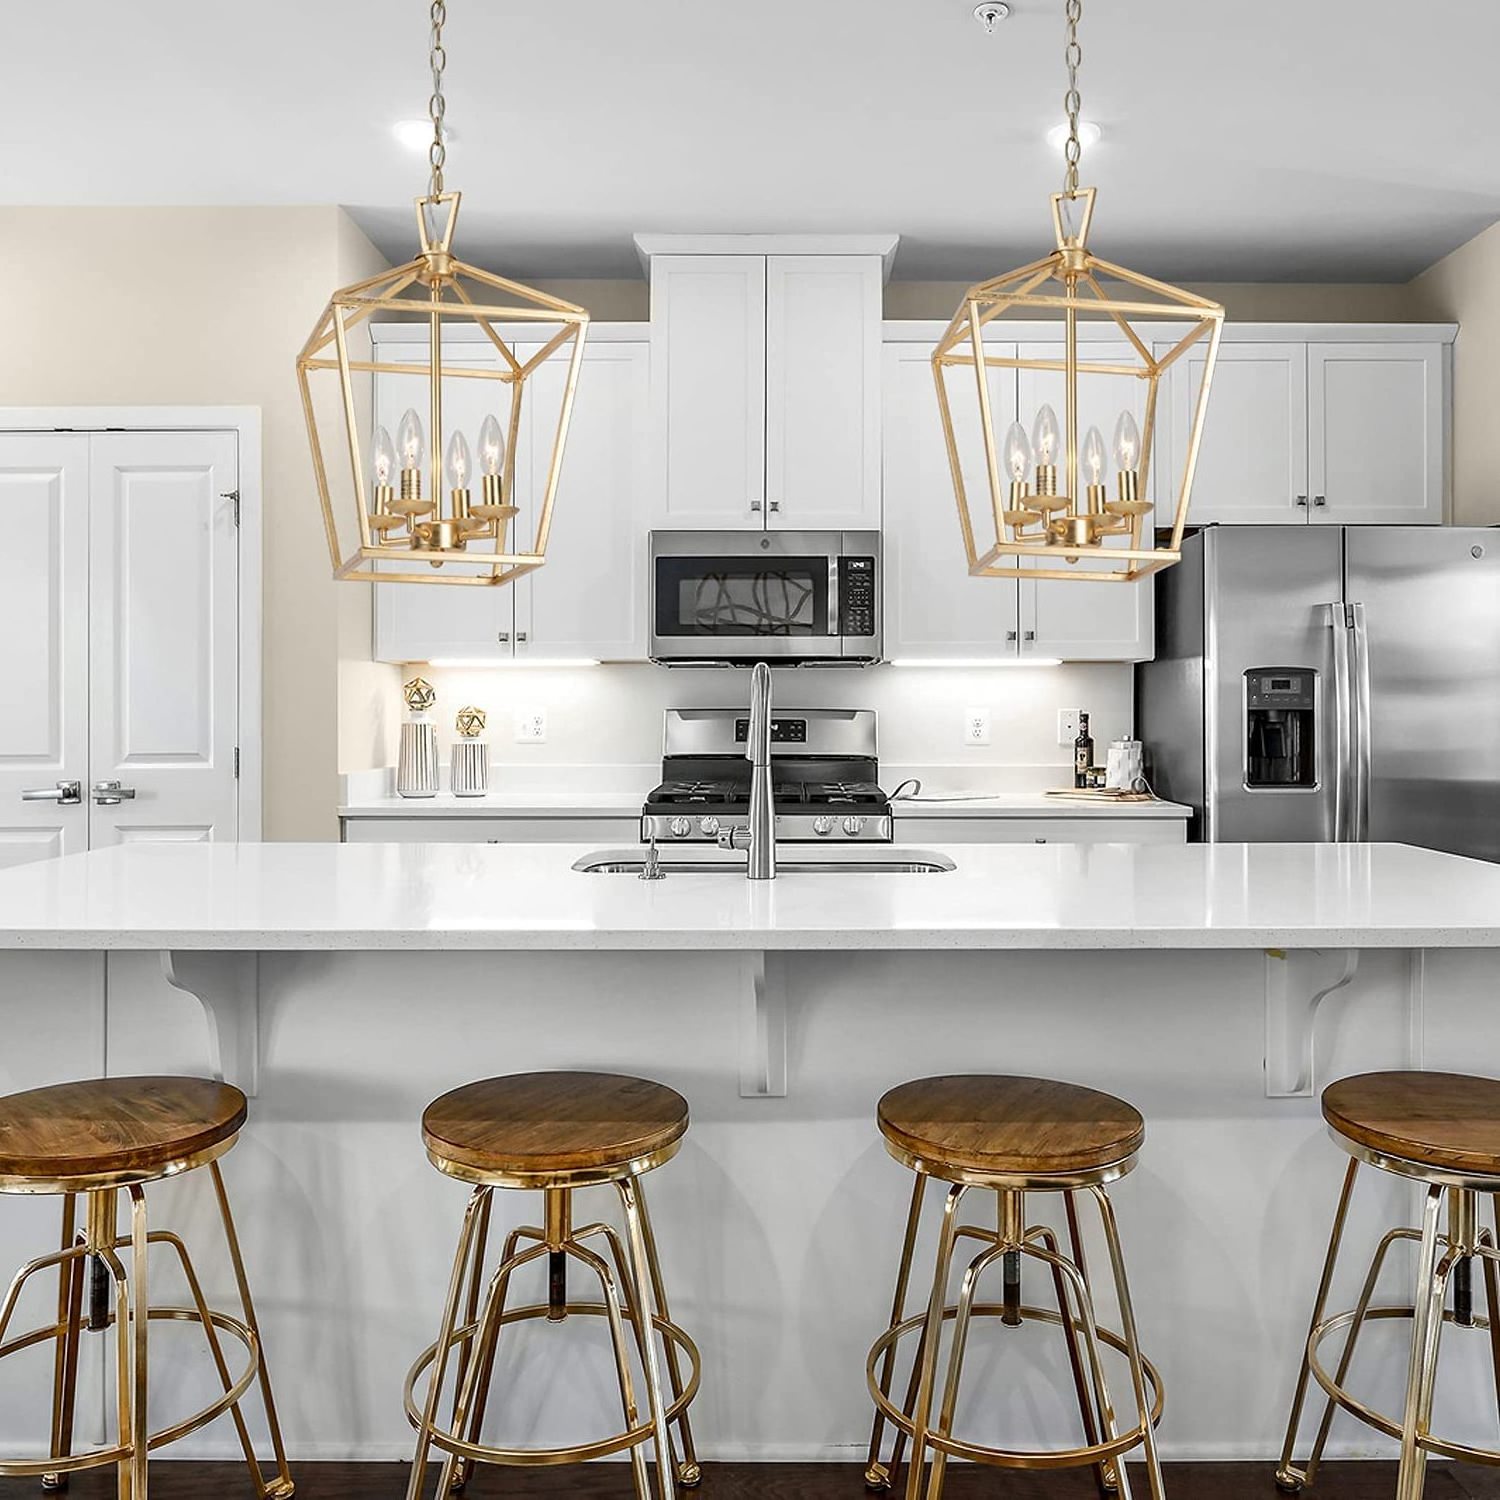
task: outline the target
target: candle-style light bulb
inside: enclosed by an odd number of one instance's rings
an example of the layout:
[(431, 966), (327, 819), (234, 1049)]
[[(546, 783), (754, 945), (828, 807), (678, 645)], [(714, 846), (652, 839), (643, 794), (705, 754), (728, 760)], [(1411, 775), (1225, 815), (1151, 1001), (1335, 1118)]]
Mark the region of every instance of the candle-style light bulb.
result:
[(1011, 474), (1013, 483), (1024, 485), (1032, 465), (1032, 449), (1025, 430), (1019, 422), (1013, 422), (1007, 431), (1005, 443), (1005, 460)]
[(1102, 434), (1096, 425), (1088, 430), (1084, 442), (1081, 456), (1088, 478), (1088, 482), (1091, 487), (1099, 487), (1103, 481), (1103, 472), (1106, 459), (1106, 451)]
[(467, 491), (472, 467), (472, 457), (468, 443), (461, 431), (454, 431), (448, 445), (446, 455), (446, 470), (450, 487), (454, 491)]
[(1044, 404), (1038, 412), (1033, 431), (1033, 449), (1037, 465), (1054, 466), (1060, 437), (1057, 415), (1050, 404)]
[(399, 422), (397, 437), (402, 459), (402, 468), (410, 470), (421, 470), (425, 452), (425, 441), (421, 421), (415, 409), (409, 407)]
[(388, 430), (382, 426), (378, 428), (373, 449), (373, 464), (375, 483), (378, 487), (386, 488), (390, 486), (396, 466), (396, 458), (395, 449)]
[(488, 476), (497, 476), (501, 474), (505, 453), (505, 445), (500, 424), (492, 413), (485, 417), (479, 432), (478, 442), (483, 473)]
[(1138, 466), (1141, 450), (1141, 435), (1137, 424), (1131, 412), (1127, 410), (1121, 413), (1114, 431), (1114, 446), (1117, 468), (1122, 472), (1134, 472)]

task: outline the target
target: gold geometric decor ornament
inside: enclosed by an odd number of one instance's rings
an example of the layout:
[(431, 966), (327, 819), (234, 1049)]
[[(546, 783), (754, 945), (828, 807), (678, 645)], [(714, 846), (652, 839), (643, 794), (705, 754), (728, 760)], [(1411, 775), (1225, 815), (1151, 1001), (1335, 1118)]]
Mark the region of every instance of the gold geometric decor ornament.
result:
[[(1051, 197), (1056, 250), (1043, 259), (970, 287), (931, 358), (969, 574), (988, 577), (1132, 582), (1178, 562), (1225, 311), (1219, 304), (1102, 259), (1088, 247), (1097, 190), (1079, 187), (1079, 24), (1083, 0), (1067, 0), (1067, 163), (1063, 191)], [(1207, 344), (1199, 390), (1178, 473), (1170, 478), (1176, 502), (1165, 545), (1144, 534), (1151, 505), (1151, 465), (1161, 383), (1168, 370), (1204, 338)], [(1062, 321), (1063, 351), (1032, 359), (985, 343), (986, 332), (999, 320), (1012, 313)], [(994, 370), (1016, 370), (1019, 390), (1054, 391), (1064, 410), (1060, 424), (1050, 402), (1036, 410), (1031, 436), (994, 390)], [(982, 547), (970, 500), (971, 488), (987, 500), (994, 541)], [(1080, 439), (1080, 413), (1114, 413), (1112, 455), (1097, 424)], [(1111, 326), (1108, 344), (1079, 334), (1090, 324)]]
[[(431, 123), (429, 191), (415, 202), (420, 252), (405, 265), (335, 291), (297, 360), (297, 372), (334, 577), (377, 582), (500, 586), (543, 566), (589, 317), (583, 308), (459, 261), (451, 250), (461, 194), (445, 191), (444, 0), (430, 5)], [(396, 440), (370, 420), (374, 375), (417, 377), (426, 389), (398, 424)], [(376, 360), (370, 338), (370, 321), (376, 315), (412, 322), (426, 348), (416, 358)], [(479, 457), (462, 431), (445, 425), (444, 394), (474, 381), (484, 382), (486, 414), (473, 438)], [(497, 358), (484, 365), (453, 358), (473, 345), (453, 337), (464, 326), (476, 329)], [(567, 363), (564, 381), (547, 380), (545, 401), (533, 377), (547, 362)], [(527, 476), (517, 477), (518, 447), (534, 448)]]
[(459, 709), (456, 716), (456, 729), (463, 738), (475, 738), (482, 734), (486, 726), (487, 716), (483, 708), (472, 706), (466, 706)]

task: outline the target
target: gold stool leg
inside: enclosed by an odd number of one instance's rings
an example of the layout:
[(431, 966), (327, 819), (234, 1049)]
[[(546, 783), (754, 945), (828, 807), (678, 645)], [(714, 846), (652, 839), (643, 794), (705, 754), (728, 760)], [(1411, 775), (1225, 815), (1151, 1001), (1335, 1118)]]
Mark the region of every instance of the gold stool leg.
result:
[[(657, 1466), (657, 1488), (661, 1500), (675, 1500), (676, 1490), (670, 1434), (666, 1420), (655, 1334), (647, 1340), (644, 1363), (648, 1399), (654, 1431)], [(623, 1179), (616, 1183), (624, 1211), (634, 1273), (635, 1303), (643, 1305), (650, 1282), (650, 1261), (640, 1207), (638, 1184), (634, 1179)]]
[(1413, 1328), (1396, 1500), (1420, 1500), (1425, 1482), (1426, 1451), (1419, 1444), (1429, 1429), (1439, 1341), (1448, 1283), (1456, 1256), (1452, 1250), (1439, 1261), (1440, 1238), (1437, 1225), (1445, 1189), (1435, 1184), (1429, 1187), (1423, 1218), (1423, 1230), (1414, 1295)]
[[(472, 1257), (463, 1320), (465, 1326), (476, 1323), (479, 1314), (484, 1268), (493, 1203), (493, 1193), (484, 1199), (476, 1232), (476, 1243)], [(460, 1420), (458, 1414), (458, 1394), (465, 1385), (471, 1357), (478, 1352), (477, 1341), (461, 1345), (458, 1352), (452, 1432), (460, 1431)]]
[(921, 1500), (925, 1479), (926, 1444), (945, 1309), (947, 1283), (957, 1235), (957, 1211), (968, 1189), (962, 1184), (953, 1184), (945, 1198), (938, 1250), (923, 1336), (924, 1340), (912, 1413), (913, 1430), (908, 1471), (907, 1500)]
[[(54, 1457), (65, 1458), (71, 1455), (76, 1405), (76, 1382), (81, 1333), (82, 1304), (86, 1262), (82, 1256), (59, 1264), (58, 1313), (58, 1335), (55, 1354), (51, 1452)], [(71, 1250), (77, 1243), (77, 1194), (64, 1195), (62, 1214), (61, 1250)], [(68, 1474), (58, 1473), (43, 1475), (42, 1488), (46, 1491), (62, 1491), (68, 1487)]]
[(149, 1447), (148, 1394), (149, 1285), (148, 1280), (148, 1225), (144, 1190), (137, 1184), (128, 1189), (131, 1212), (131, 1266), (130, 1329), (133, 1367), (131, 1456), (132, 1500), (147, 1500)]
[[(1346, 1173), (1335, 1213), (1326, 1257), (1309, 1324), (1308, 1336), (1305, 1341), (1280, 1461), (1275, 1477), (1278, 1488), (1288, 1493), (1297, 1493), (1304, 1485), (1312, 1482), (1316, 1467), (1311, 1463), (1306, 1471), (1297, 1470), (1292, 1461), (1310, 1379), (1310, 1347), (1313, 1333), (1324, 1318), (1359, 1165), (1358, 1159), (1351, 1158)], [(1325, 1421), (1331, 1421), (1331, 1409), (1325, 1416)]]
[[(1500, 1409), (1500, 1287), (1497, 1283), (1496, 1265), (1492, 1254), (1481, 1257), (1482, 1261), (1491, 1347), (1491, 1359), (1497, 1404)], [(1495, 1236), (1488, 1231), (1481, 1231), (1481, 1243), (1493, 1252), (1496, 1244)], [(1497, 1229), (1500, 1229), (1500, 1195), (1491, 1199), (1492, 1210), (1495, 1214)]]
[(489, 1189), (479, 1185), (471, 1195), (465, 1213), (434, 1353), (428, 1393), (424, 1405), (408, 1487), (408, 1500), (421, 1500), (429, 1461), (430, 1438), (435, 1422), (479, 1215)]
[[(1164, 1500), (1165, 1490), (1151, 1417), (1151, 1407), (1115, 1213), (1107, 1192), (1101, 1185), (1090, 1190), (1098, 1206), (1114, 1277), (1123, 1335), (1126, 1343), (1137, 1408), (1143, 1432), (1143, 1453), (1152, 1500)], [(1119, 1469), (1124, 1494), (1124, 1462)]]
[[(927, 1180), (926, 1174), (916, 1172), (893, 1298), (889, 1330), (904, 1320), (911, 1268)], [(888, 1491), (894, 1482), (897, 1458), (889, 1468), (880, 1462), (884, 1425), (884, 1417), (878, 1407), (873, 1424), (864, 1479), (867, 1488)], [(892, 1345), (883, 1354), (879, 1386), (882, 1394), (888, 1397), (895, 1364), (895, 1350)], [(921, 1352), (919, 1348), (916, 1362), (921, 1363)]]
[[(259, 1350), (258, 1383), (272, 1444), (277, 1473), (275, 1478), (265, 1485), (265, 1493), (275, 1500), (290, 1500), (295, 1488), (290, 1474), (270, 1378), (265, 1348), (254, 1309), (249, 1279), (245, 1268), (228, 1196), (218, 1161), (213, 1161), (209, 1167), (246, 1325), (255, 1337)], [(261, 1472), (256, 1464), (257, 1479)]]
[[(115, 1299), (117, 1414), (118, 1439), (121, 1445), (129, 1445), (132, 1439), (132, 1389), (131, 1304), (132, 1288), (124, 1267), (112, 1246), (99, 1245), (94, 1254), (108, 1272), (114, 1287)], [(117, 1495), (120, 1500), (131, 1500), (133, 1485), (132, 1464), (128, 1458), (117, 1463)], [(90, 1221), (92, 1225), (95, 1199), (114, 1197), (114, 1189), (90, 1194)]]

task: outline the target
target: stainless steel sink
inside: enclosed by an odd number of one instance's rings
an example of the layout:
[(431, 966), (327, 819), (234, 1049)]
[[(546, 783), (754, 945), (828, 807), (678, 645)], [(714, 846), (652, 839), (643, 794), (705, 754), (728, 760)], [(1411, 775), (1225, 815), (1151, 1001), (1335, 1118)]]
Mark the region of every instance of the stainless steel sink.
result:
[[(808, 874), (936, 874), (955, 870), (954, 861), (933, 851), (892, 848), (863, 848), (847, 857), (807, 857), (784, 846), (778, 853), (778, 871), (781, 876)], [(745, 859), (718, 857), (706, 851), (700, 854), (687, 851), (662, 854), (658, 867), (662, 876), (714, 874), (746, 877)], [(573, 870), (593, 874), (640, 875), (646, 864), (644, 853), (634, 850), (603, 850), (585, 856), (574, 863)]]

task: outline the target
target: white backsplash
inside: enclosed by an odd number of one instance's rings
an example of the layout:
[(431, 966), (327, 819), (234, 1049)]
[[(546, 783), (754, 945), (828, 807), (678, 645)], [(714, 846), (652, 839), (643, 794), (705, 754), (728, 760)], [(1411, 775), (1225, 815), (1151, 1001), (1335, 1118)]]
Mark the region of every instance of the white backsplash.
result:
[[(971, 788), (1055, 785), (1058, 771), (1071, 766), (1071, 749), (1057, 744), (1057, 710), (1087, 709), (1100, 763), (1109, 740), (1128, 735), (1132, 727), (1132, 667), (1119, 664), (1072, 664), (1046, 667), (895, 667), (776, 670), (773, 695), (776, 707), (867, 707), (879, 715), (879, 750), (884, 777), (926, 772), (940, 782)], [(583, 767), (656, 766), (660, 760), (663, 712), (670, 707), (738, 706), (746, 702), (750, 675), (743, 670), (668, 669), (645, 665), (603, 665), (594, 667), (510, 668), (415, 667), (437, 688), (436, 717), (443, 746), (453, 737), (453, 718), (459, 708), (470, 703), (486, 709), (494, 775), (503, 776), (507, 767), (533, 785), (546, 780), (571, 781)], [(965, 711), (985, 707), (991, 716), (991, 743), (966, 747), (961, 737)], [(519, 745), (513, 736), (516, 717), (538, 710), (546, 715), (546, 741)], [(393, 689), (390, 706), (393, 724), (402, 708)]]

